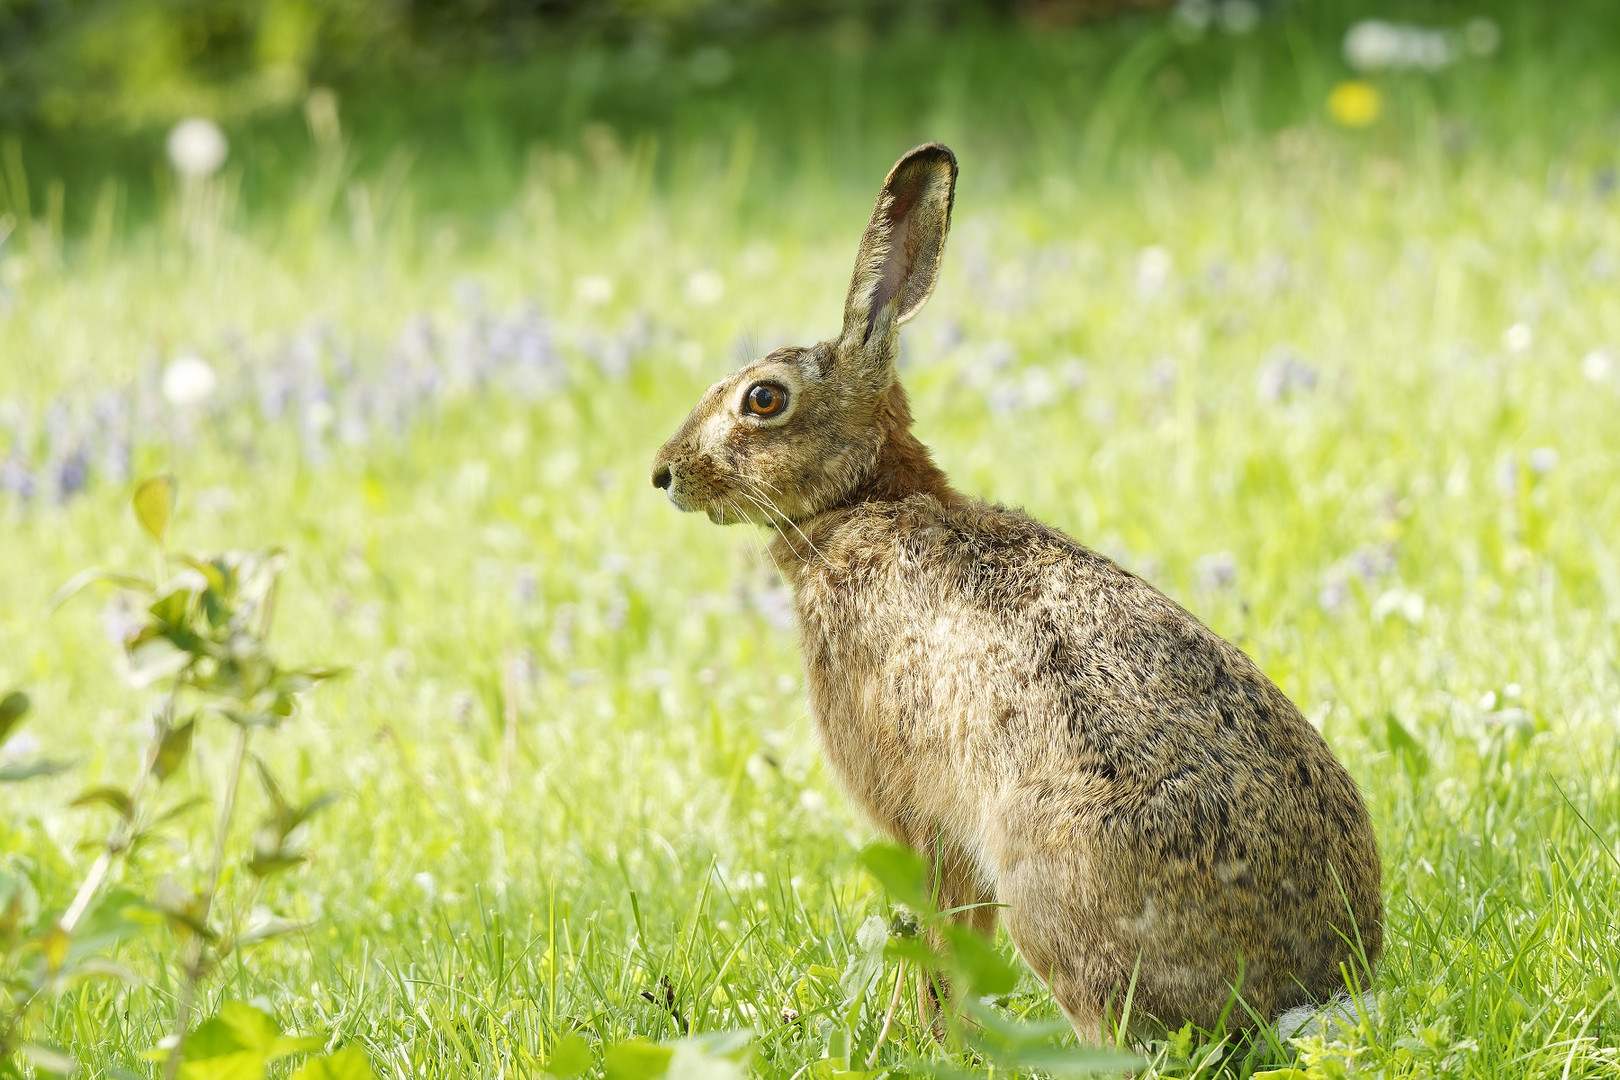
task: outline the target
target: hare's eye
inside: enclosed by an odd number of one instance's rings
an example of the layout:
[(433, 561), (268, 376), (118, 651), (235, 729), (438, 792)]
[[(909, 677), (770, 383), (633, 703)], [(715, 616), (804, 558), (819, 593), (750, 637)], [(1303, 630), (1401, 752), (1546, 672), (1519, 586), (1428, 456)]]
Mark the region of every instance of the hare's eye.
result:
[(772, 416), (781, 413), (787, 402), (787, 391), (781, 387), (766, 383), (759, 383), (750, 388), (745, 400), (746, 410), (752, 414), (764, 417)]

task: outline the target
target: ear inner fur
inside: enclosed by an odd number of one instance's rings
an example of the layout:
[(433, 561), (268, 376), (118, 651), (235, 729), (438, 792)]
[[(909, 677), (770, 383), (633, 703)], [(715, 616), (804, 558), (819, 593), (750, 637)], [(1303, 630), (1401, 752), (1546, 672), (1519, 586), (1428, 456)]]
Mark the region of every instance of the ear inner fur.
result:
[(889, 334), (918, 311), (933, 290), (949, 227), (958, 167), (953, 153), (938, 143), (923, 144), (904, 156), (888, 174), (862, 240), (845, 308), (845, 325), (840, 344), (844, 350), (881, 349), (880, 365), (892, 350)]

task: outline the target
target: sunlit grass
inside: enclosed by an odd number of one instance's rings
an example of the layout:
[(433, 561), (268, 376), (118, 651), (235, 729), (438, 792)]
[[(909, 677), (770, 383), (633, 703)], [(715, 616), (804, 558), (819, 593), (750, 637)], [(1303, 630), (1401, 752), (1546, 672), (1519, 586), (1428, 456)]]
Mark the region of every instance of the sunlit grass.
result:
[[(779, 584), (759, 562), (755, 538), (674, 513), (646, 481), (650, 455), (709, 380), (751, 351), (832, 332), (869, 195), (810, 172), (769, 191), (781, 214), (739, 222), (717, 192), (780, 176), (769, 139), (689, 185), (660, 186), (650, 163), (600, 130), (571, 156), (540, 154), (488, 229), (417, 213), (387, 178), (302, 173), (303, 194), (267, 221), (233, 212), (230, 183), (140, 238), (77, 250), (23, 228), (1, 253), (0, 385), (15, 450), (26, 432), (34, 498), (0, 497), (0, 688), (27, 687), (42, 749), (80, 763), (71, 776), (5, 792), (0, 849), (32, 866), (50, 905), (66, 902), (96, 820), (63, 805), (82, 785), (122, 776), (146, 733), (140, 703), (122, 688), (93, 602), (43, 618), (50, 592), (80, 567), (149, 558), (126, 509), (129, 487), (101, 466), (92, 405), (105, 392), (128, 394), (131, 475), (172, 470), (182, 485), (176, 531), (188, 549), (282, 543), (292, 554), (276, 646), (289, 659), (353, 664), (274, 747), (285, 775), (347, 797), (309, 829), (311, 864), (267, 893), (266, 903), (312, 929), (227, 963), (212, 993), (267, 1002), (285, 1024), (363, 1043), (383, 1076), (533, 1076), (563, 1033), (604, 1041), (751, 1027), (761, 1074), (789, 1076), (823, 1057), (856, 927), (884, 901), (853, 860), (867, 834), (817, 763)], [(1146, 154), (1111, 183), (1061, 171), (1010, 180), (987, 160), (994, 136), (954, 138), (965, 169), (941, 288), (906, 334), (903, 367), (923, 437), (964, 490), (1023, 507), (1146, 575), (1249, 651), (1323, 730), (1366, 790), (1385, 855), (1390, 933), (1372, 1024), (1306, 1056), (1395, 1075), (1611, 1077), (1620, 1066), (1620, 651), (1620, 425), (1620, 304), (1620, 212), (1582, 159), (1532, 173), (1486, 151), (1452, 159), (1422, 141), (1378, 148), (1314, 125), (1249, 139), (1205, 169)], [(134, 1069), (173, 1015), (158, 935), (123, 949), (148, 986), (98, 985), (59, 1000), (39, 1023), (93, 1070)], [(204, 403), (181, 410), (160, 393), (164, 367), (190, 353), (212, 366), (219, 384)], [(50, 441), (94, 446), (89, 488), (56, 504)], [(880, 1062), (936, 1053), (907, 1001)], [(445, 381), (377, 412), (405, 357)], [(544, 378), (520, 379), (523, 334), (544, 336)], [(1009, 1008), (1049, 1016), (1051, 1003), (1029, 978)], [(1194, 1075), (1185, 1047), (1159, 1047), (1161, 1075)], [(200, 820), (192, 847), (130, 868), (204, 857)], [(222, 767), (218, 745), (191, 766), (200, 785)], [(874, 187), (899, 147), (867, 163)], [(864, 1059), (882, 1015), (863, 1020)]]

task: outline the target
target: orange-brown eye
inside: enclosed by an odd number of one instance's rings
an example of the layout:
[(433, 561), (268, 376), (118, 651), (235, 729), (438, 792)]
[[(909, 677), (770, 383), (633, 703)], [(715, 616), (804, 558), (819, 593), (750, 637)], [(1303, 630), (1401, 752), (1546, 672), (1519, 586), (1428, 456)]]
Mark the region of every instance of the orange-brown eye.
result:
[(781, 413), (787, 402), (787, 392), (781, 387), (766, 383), (761, 383), (753, 386), (749, 391), (746, 398), (746, 410), (754, 415), (766, 417)]

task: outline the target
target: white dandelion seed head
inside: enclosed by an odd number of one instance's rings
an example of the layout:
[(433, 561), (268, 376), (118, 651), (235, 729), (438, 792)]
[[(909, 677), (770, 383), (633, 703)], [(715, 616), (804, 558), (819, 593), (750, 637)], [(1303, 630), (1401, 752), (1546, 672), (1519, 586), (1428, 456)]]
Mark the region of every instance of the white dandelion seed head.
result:
[(1509, 351), (1515, 353), (1522, 353), (1528, 350), (1533, 343), (1534, 335), (1530, 326), (1523, 322), (1516, 322), (1508, 327), (1502, 334), (1502, 344)]
[(1175, 262), (1170, 251), (1162, 246), (1153, 245), (1144, 248), (1138, 253), (1136, 268), (1136, 287), (1139, 297), (1149, 299), (1160, 294), (1169, 280)]
[(223, 165), (228, 153), (228, 145), (225, 135), (215, 123), (207, 119), (194, 117), (182, 120), (169, 133), (166, 145), (169, 160), (179, 175), (188, 178), (202, 178), (212, 175)]
[(1612, 378), (1616, 367), (1615, 353), (1605, 348), (1598, 348), (1587, 353), (1581, 360), (1580, 369), (1582, 376), (1589, 382), (1596, 384), (1607, 382)]
[(1433, 71), (1449, 66), (1456, 58), (1452, 35), (1446, 31), (1374, 19), (1358, 21), (1347, 31), (1342, 47), (1344, 58), (1352, 68), (1363, 73), (1384, 70), (1414, 69)]
[(189, 408), (200, 404), (212, 395), (217, 386), (217, 378), (210, 364), (193, 354), (187, 353), (178, 356), (166, 366), (162, 376), (162, 394), (176, 408)]
[(576, 279), (574, 292), (576, 299), (588, 306), (600, 306), (611, 301), (615, 293), (615, 285), (613, 279), (605, 275), (587, 275)]
[(693, 303), (702, 306), (710, 306), (722, 299), (725, 293), (725, 284), (723, 278), (717, 273), (711, 270), (703, 270), (691, 275), (686, 283), (685, 292), (687, 299)]

